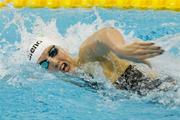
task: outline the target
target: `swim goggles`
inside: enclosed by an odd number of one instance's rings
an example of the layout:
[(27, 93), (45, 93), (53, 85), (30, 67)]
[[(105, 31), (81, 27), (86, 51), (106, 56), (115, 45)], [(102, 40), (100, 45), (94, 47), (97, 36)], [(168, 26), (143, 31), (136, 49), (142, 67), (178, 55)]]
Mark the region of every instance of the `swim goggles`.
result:
[[(50, 49), (48, 53), (49, 57), (53, 58), (54, 57), (58, 54), (58, 50), (55, 46), (54, 44), (51, 49)], [(50, 68), (49, 67), (49, 63), (51, 63), (47, 60), (44, 60), (42, 61), (38, 64), (42, 65), (40, 66), (46, 69)]]

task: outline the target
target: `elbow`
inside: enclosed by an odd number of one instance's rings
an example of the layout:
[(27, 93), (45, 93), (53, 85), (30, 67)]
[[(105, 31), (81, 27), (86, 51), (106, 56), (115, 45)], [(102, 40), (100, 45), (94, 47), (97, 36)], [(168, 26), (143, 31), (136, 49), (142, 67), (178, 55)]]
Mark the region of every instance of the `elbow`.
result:
[(112, 27), (105, 27), (100, 30), (108, 32), (111, 31), (118, 31), (116, 28)]

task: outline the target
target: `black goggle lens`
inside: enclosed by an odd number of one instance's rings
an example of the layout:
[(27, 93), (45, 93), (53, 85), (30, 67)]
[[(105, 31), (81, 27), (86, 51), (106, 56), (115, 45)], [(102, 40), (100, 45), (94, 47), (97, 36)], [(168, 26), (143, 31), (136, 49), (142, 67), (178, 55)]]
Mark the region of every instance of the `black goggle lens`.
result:
[(58, 50), (55, 46), (55, 45), (50, 49), (49, 54), (50, 57), (54, 57), (58, 54)]

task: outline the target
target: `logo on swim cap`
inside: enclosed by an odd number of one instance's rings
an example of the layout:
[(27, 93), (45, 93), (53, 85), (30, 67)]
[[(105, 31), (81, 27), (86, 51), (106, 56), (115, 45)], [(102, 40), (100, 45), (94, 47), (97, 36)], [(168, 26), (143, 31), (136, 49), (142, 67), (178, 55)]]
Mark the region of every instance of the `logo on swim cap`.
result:
[(30, 61), (32, 58), (32, 56), (35, 51), (39, 45), (40, 44), (44, 41), (37, 41), (30, 49), (30, 54), (28, 56)]
[(27, 55), (29, 60), (35, 63), (37, 63), (39, 58), (40, 58), (41, 54), (43, 53), (45, 49), (52, 45), (58, 45), (56, 46), (60, 45), (59, 42), (59, 40), (52, 40), (51, 38), (43, 37), (35, 37), (33, 41), (33, 44), (31, 44), (29, 49), (28, 50), (28, 55)]

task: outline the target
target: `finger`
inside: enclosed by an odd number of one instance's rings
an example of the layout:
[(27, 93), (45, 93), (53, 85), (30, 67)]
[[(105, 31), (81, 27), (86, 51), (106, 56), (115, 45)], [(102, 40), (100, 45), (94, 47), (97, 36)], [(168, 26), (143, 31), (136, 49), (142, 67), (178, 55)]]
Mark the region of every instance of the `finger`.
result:
[(155, 45), (151, 46), (138, 46), (137, 44), (136, 48), (149, 50), (160, 50), (162, 48), (159, 46), (153, 46)]
[(159, 49), (161, 50), (139, 50), (134, 52), (133, 55), (137, 56), (144, 55), (157, 53), (161, 54), (165, 51), (163, 50)]
[(154, 57), (162, 54), (162, 52), (160, 53), (155, 53), (151, 54), (143, 55), (139, 57), (136, 58), (142, 59), (146, 59)]
[(142, 60), (144, 64), (145, 64), (149, 67), (152, 68), (152, 66), (150, 62), (146, 60)]
[(149, 67), (151, 68), (151, 66), (150, 62), (146, 60), (133, 57), (130, 57), (127, 59), (136, 63), (141, 63), (145, 64)]
[(135, 41), (135, 45), (142, 46), (151, 46), (155, 44), (156, 43), (150, 42), (139, 41)]

